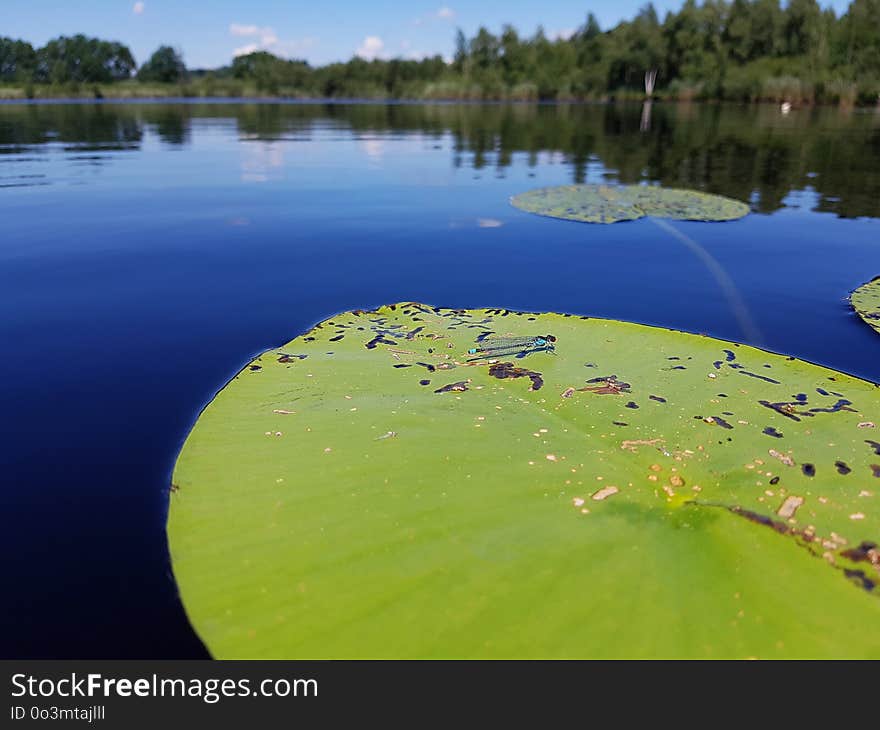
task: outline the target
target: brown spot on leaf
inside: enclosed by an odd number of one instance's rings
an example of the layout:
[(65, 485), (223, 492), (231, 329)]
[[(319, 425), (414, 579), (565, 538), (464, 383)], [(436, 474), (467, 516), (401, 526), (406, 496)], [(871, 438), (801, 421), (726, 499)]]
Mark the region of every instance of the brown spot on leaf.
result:
[(382, 334), (378, 334), (371, 340), (364, 345), (368, 349), (375, 349), (378, 344), (382, 344), (397, 345), (396, 341), (390, 339), (386, 339)]
[(792, 495), (787, 497), (777, 511), (777, 514), (784, 519), (788, 519), (793, 517), (800, 506), (804, 503), (804, 499), (801, 497)]
[(868, 591), (873, 591), (877, 582), (871, 579), (866, 576), (863, 570), (844, 569), (844, 574), (848, 578)]
[(511, 362), (490, 364), (489, 371), (489, 375), (493, 377), (501, 379), (527, 377), (530, 379), (532, 384), (529, 390), (538, 391), (543, 385), (543, 379), (541, 373), (531, 371), (525, 368), (514, 366)]
[(768, 382), (774, 384), (780, 384), (780, 381), (771, 378), (766, 376), (761, 375), (745, 370), (738, 370), (739, 373), (745, 375)]
[(795, 463), (793, 459), (789, 456), (773, 449), (768, 450), (769, 454), (780, 461), (787, 466), (794, 466)]
[(596, 383), (592, 386), (589, 385), (578, 390), (593, 392), (599, 394), (614, 394), (629, 393), (631, 388), (630, 384), (619, 380), (615, 374), (607, 377), (599, 377), (588, 380), (587, 383)]
[(848, 549), (841, 552), (841, 556), (849, 559), (855, 562), (868, 562), (880, 568), (880, 551), (876, 542), (867, 541), (863, 541), (856, 547)]
[(435, 393), (458, 392), (468, 391), (469, 380), (465, 381), (461, 381), (449, 384), (442, 387), (434, 391)]
[(794, 531), (787, 523), (773, 519), (769, 517), (753, 511), (736, 506), (727, 508), (732, 512), (753, 522), (769, 527), (777, 532), (781, 534), (788, 534)]
[(772, 410), (787, 418), (797, 421), (802, 420), (797, 416), (809, 416), (809, 413), (802, 413), (796, 410), (795, 407), (800, 402), (771, 402), (764, 400), (758, 400), (759, 404)]
[(653, 446), (659, 443), (662, 443), (663, 439), (655, 438), (656, 439), (644, 440), (624, 440), (621, 444), (621, 448), (629, 450), (636, 454), (636, 447), (642, 445), (649, 445)]
[(619, 492), (619, 489), (615, 486), (610, 485), (600, 489), (596, 492), (591, 495), (591, 498), (596, 501), (602, 501), (615, 494)]

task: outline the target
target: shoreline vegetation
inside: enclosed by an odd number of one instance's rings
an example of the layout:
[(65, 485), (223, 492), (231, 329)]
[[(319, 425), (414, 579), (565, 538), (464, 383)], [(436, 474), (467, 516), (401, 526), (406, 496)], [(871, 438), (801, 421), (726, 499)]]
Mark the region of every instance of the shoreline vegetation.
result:
[[(429, 86), (420, 93), (403, 96), (383, 94), (325, 96), (296, 90), (272, 92), (251, 83), (194, 83), (166, 84), (144, 83), (133, 80), (106, 84), (77, 84), (36, 86), (32, 88), (21, 86), (0, 86), (0, 102), (78, 101), (82, 102), (119, 101), (201, 101), (206, 102), (222, 100), (343, 103), (554, 103), (567, 104), (590, 103), (640, 102), (648, 100), (643, 92), (624, 90), (599, 96), (557, 96), (545, 99), (516, 88), (492, 96), (476, 93), (458, 93), (446, 86), (439, 88)], [(880, 108), (880, 98), (830, 99), (801, 94), (788, 93), (790, 89), (800, 88), (792, 78), (791, 87), (772, 78), (766, 93), (745, 99), (670, 93), (662, 91), (653, 93), (649, 99), (656, 102), (687, 103), (791, 104), (792, 108), (824, 106), (847, 108)]]
[(877, 106), (880, 99), (880, 0), (854, 0), (840, 17), (814, 0), (788, 0), (783, 8), (778, 0), (686, 0), (678, 12), (670, 12), (661, 20), (652, 4), (644, 5), (634, 18), (604, 31), (591, 13), (577, 31), (548, 36), (541, 27), (528, 38), (506, 24), (498, 35), (483, 27), (470, 39), (457, 30), (453, 57), (371, 59), (357, 58), (314, 68), (302, 60), (280, 58), (262, 50), (233, 58), (230, 64), (216, 69), (187, 69), (181, 51), (163, 45), (140, 67), (125, 44), (80, 35), (56, 38), (37, 50), (26, 41), (0, 37), (0, 100), (55, 99), (270, 98), (312, 100), (340, 99), (430, 101), (552, 101), (567, 102), (637, 100), (771, 102), (795, 105)]
[[(178, 85), (133, 84), (93, 85), (86, 88), (71, 86), (41, 88), (29, 95), (23, 87), (0, 87), (0, 104), (55, 102), (86, 103), (115, 102), (165, 102), (174, 103), (239, 101), (253, 103), (266, 102), (291, 103), (295, 102), (337, 104), (456, 104), (599, 104), (630, 103), (648, 101), (643, 94), (631, 93), (611, 94), (599, 97), (560, 97), (545, 99), (513, 94), (494, 97), (434, 94), (415, 96), (315, 96), (298, 93), (267, 93), (248, 85), (228, 87), (230, 91), (216, 90), (209, 94), (206, 89), (188, 84)], [(737, 103), (767, 105), (789, 104), (791, 108), (837, 107), (845, 109), (880, 109), (880, 102), (848, 103), (803, 98), (793, 103), (789, 102), (790, 95), (778, 95), (735, 101), (730, 99), (654, 94), (649, 100), (658, 103), (688, 104), (695, 103), (722, 104)]]

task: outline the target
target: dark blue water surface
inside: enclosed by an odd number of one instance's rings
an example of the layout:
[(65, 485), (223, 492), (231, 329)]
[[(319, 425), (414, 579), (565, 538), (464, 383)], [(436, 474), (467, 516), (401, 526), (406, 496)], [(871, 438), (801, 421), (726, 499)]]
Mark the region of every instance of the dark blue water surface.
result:
[[(170, 472), (179, 449), (201, 408), (249, 358), (339, 311), (407, 300), (457, 307), (487, 306), (605, 316), (703, 332), (789, 354), (880, 381), (880, 337), (857, 319), (844, 300), (852, 288), (880, 273), (880, 113), (707, 106), (654, 106), (646, 125), (641, 107), (261, 104), (0, 105), (0, 416), (2, 424), (2, 655), (10, 657), (197, 657), (206, 654), (177, 599), (164, 533)], [(750, 201), (754, 213), (733, 223), (672, 222), (672, 231), (647, 220), (602, 227), (528, 216), (508, 205), (509, 196), (533, 187), (574, 182), (652, 182), (707, 190)]]

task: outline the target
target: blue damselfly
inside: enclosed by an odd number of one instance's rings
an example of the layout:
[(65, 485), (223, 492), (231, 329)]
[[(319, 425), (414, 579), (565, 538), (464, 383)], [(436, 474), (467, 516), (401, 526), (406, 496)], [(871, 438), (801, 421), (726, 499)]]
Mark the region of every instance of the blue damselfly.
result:
[(468, 354), (484, 357), (489, 357), (537, 351), (555, 351), (556, 336), (551, 335), (523, 337), (491, 337), (479, 343), (474, 347), (468, 350)]

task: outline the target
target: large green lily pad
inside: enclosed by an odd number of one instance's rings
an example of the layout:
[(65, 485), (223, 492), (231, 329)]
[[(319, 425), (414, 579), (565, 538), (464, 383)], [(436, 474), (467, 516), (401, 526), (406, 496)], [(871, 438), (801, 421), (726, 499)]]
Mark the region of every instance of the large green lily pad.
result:
[(856, 311), (863, 320), (876, 331), (880, 334), (880, 277), (876, 277), (871, 281), (861, 286), (852, 293), (850, 300)]
[[(216, 657), (880, 657), (880, 520), (880, 390), (873, 384), (805, 362), (705, 337), (633, 324), (555, 314), (536, 315), (502, 310), (451, 310), (410, 303), (340, 314), (250, 363), (207, 405), (186, 442), (174, 471), (169, 522), (170, 551), (184, 605), (196, 630)], [(539, 350), (489, 361), (466, 354), (482, 338), (554, 334), (556, 351)]]
[(721, 196), (704, 193), (697, 191), (638, 185), (614, 186), (584, 184), (552, 187), (533, 190), (513, 196), (510, 202), (516, 207), (529, 212), (545, 216), (589, 223), (611, 223), (638, 219), (647, 216), (684, 220), (711, 221), (726, 221), (740, 218), (748, 214), (750, 208), (744, 203)]

